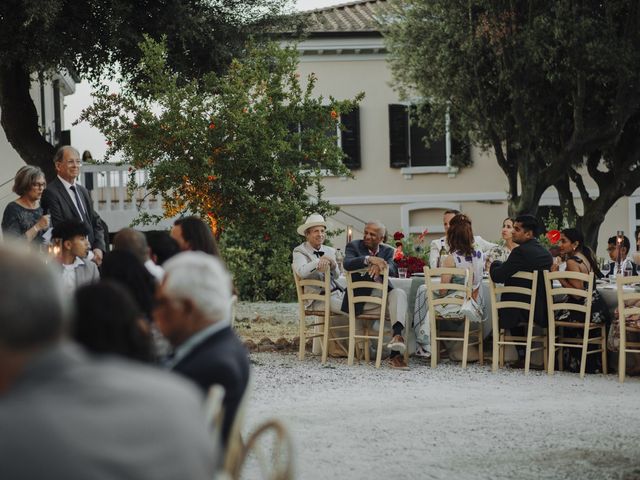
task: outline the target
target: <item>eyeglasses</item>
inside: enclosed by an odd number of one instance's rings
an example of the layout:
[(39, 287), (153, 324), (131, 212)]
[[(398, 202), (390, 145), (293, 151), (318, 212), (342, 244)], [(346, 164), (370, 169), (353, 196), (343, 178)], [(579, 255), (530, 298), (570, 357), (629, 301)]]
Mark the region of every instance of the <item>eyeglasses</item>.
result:
[(82, 161), (78, 160), (68, 160), (64, 163), (70, 166), (74, 166), (74, 165), (82, 167)]
[(46, 182), (34, 182), (33, 184), (32, 182), (32, 187), (35, 188), (46, 188)]

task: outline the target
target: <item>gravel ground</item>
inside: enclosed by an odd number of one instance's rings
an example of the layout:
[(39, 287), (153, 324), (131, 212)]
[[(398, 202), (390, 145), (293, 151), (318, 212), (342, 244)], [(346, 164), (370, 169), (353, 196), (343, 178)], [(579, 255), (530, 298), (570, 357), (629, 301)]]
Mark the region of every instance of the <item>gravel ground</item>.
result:
[[(412, 359), (409, 372), (391, 370), (385, 365), (378, 370), (368, 365), (347, 367), (343, 360), (331, 359), (324, 367), (315, 356), (299, 362), (294, 354), (253, 353), (253, 386), (245, 424), (250, 430), (266, 419), (277, 417), (285, 423), (294, 441), (296, 479), (545, 479), (558, 478), (581, 479), (640, 479), (640, 378), (630, 378), (621, 386), (615, 376), (588, 375), (583, 382), (577, 374), (557, 373), (551, 377), (535, 370), (526, 378), (522, 371), (505, 369), (494, 375), (487, 366), (472, 365), (465, 371), (457, 364), (443, 363), (434, 370), (421, 361)], [(259, 478), (254, 464), (248, 464), (243, 478)]]

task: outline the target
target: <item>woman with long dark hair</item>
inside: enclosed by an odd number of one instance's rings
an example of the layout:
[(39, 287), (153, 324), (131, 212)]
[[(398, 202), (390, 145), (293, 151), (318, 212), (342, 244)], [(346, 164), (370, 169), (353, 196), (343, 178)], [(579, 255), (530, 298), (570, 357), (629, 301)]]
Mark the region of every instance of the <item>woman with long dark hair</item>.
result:
[(179, 246), (181, 251), (202, 251), (214, 256), (221, 257), (216, 241), (209, 227), (200, 217), (194, 216), (189, 216), (176, 220), (171, 230), (171, 237), (175, 239)]

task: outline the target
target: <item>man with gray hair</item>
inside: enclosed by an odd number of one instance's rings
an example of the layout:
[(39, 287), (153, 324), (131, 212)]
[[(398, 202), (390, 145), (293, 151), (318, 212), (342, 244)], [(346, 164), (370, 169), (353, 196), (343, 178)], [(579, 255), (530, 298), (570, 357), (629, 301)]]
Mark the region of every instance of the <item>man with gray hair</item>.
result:
[(232, 289), (231, 276), (218, 258), (200, 251), (187, 251), (174, 256), (164, 264), (165, 276), (158, 290), (154, 319), (159, 329), (175, 348), (174, 356), (168, 361), (166, 366), (192, 380), (205, 392), (213, 385), (222, 385), (225, 389), (224, 405), (223, 441), (226, 445), (232, 423), (246, 388), (249, 376), (249, 364), (248, 353), (232, 329), (230, 320)]
[(68, 313), (64, 303), (58, 274), (41, 257), (4, 244), (0, 250), (0, 343), (0, 479), (27, 480), (42, 478), (76, 479), (99, 478), (173, 479), (177, 478), (210, 479), (214, 474), (216, 448), (207, 429), (199, 392), (192, 385), (173, 375), (136, 363), (110, 358), (92, 359), (79, 347), (64, 338)]
[[(382, 243), (386, 233), (386, 228), (380, 221), (370, 221), (365, 225), (363, 239), (350, 242), (346, 247), (344, 263), (344, 269), (350, 271), (368, 269), (368, 275), (376, 280), (385, 269), (389, 268), (389, 277), (398, 277), (398, 271), (393, 259), (394, 249)], [(408, 303), (406, 293), (402, 290), (393, 288), (390, 280), (388, 286), (387, 305), (393, 331), (393, 336), (387, 347), (391, 350), (390, 359), (391, 368), (404, 370), (409, 369), (402, 354), (406, 348), (405, 341), (402, 334), (406, 321), (406, 315)], [(360, 314), (363, 310), (368, 309), (369, 304), (358, 303), (356, 307), (356, 314)], [(348, 296), (344, 295), (342, 310), (348, 313)], [(371, 309), (380, 307), (372, 304)], [(362, 277), (356, 276), (354, 279), (358, 280)], [(367, 296), (370, 292), (363, 292)]]
[(88, 237), (91, 248), (89, 259), (94, 261), (100, 267), (106, 247), (104, 231), (101, 218), (94, 210), (89, 192), (86, 188), (75, 181), (80, 174), (81, 163), (78, 151), (69, 145), (58, 148), (53, 160), (57, 173), (57, 178), (48, 184), (42, 196), (42, 205), (44, 212), (51, 215), (51, 223), (53, 227), (66, 220), (78, 220), (84, 223), (89, 231)]

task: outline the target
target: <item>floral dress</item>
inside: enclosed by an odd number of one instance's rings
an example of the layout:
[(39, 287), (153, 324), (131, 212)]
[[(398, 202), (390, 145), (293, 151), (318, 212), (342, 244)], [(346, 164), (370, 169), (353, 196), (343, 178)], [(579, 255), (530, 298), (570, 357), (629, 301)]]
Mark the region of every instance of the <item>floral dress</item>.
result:
[[(483, 278), (484, 256), (481, 250), (474, 250), (473, 255), (466, 256), (458, 252), (452, 254), (456, 268), (463, 268), (469, 270), (473, 276), (472, 291), (478, 290), (481, 294), (480, 286)], [(414, 325), (414, 331), (416, 339), (418, 355), (427, 355), (430, 351), (430, 323), (427, 309), (424, 317)], [(439, 305), (434, 308), (438, 316), (447, 317), (459, 317), (460, 305)], [(460, 291), (452, 291), (442, 295), (436, 290), (433, 295), (437, 298), (442, 298), (447, 296), (464, 298), (464, 292)], [(464, 284), (465, 276), (459, 275), (453, 275), (450, 283), (460, 284)], [(477, 302), (482, 308), (483, 300), (479, 294)]]
[[(3, 234), (6, 236), (20, 237), (25, 238), (25, 232), (34, 226), (43, 215), (43, 209), (40, 207), (33, 209), (26, 208), (13, 201), (6, 206), (3, 216), (2, 223)], [(32, 241), (35, 244), (44, 243), (43, 236), (45, 232), (41, 230)]]

